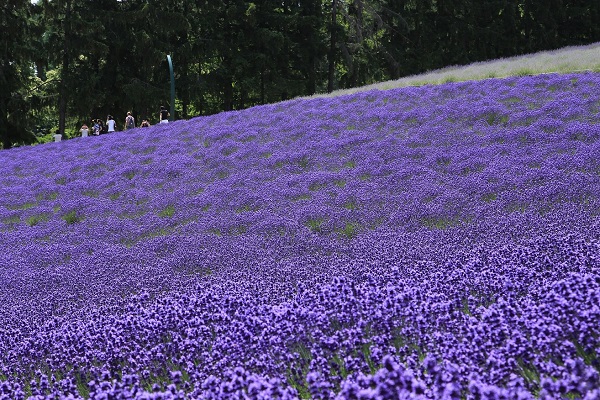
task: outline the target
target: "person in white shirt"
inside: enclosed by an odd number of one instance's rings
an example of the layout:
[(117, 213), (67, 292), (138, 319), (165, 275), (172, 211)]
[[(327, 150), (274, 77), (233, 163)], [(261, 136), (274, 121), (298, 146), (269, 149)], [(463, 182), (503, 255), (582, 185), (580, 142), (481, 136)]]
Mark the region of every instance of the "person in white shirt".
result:
[(116, 123), (111, 115), (110, 114), (107, 118), (107, 123), (108, 133), (110, 133), (115, 132), (116, 124)]
[(84, 123), (81, 128), (80, 130), (82, 137), (88, 137), (88, 134), (89, 130), (88, 126)]

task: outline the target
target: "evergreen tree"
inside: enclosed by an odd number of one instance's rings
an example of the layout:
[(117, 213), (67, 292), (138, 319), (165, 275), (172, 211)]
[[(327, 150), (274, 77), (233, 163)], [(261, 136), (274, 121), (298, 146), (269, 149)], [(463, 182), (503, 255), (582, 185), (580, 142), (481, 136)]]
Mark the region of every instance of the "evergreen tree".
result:
[(339, 88), (349, 88), (444, 67), (600, 40), (600, 3), (583, 0), (349, 0), (304, 0), (300, 1), (236, 0), (199, 1), (175, 0), (40, 0), (35, 4), (27, 0), (6, 0), (0, 4), (0, 26), (3, 34), (0, 40), (0, 138), (4, 148), (35, 141), (32, 132), (53, 124), (62, 133), (75, 131), (82, 122), (112, 114), (121, 125), (128, 110), (138, 118), (155, 118), (159, 105), (170, 106), (167, 54), (173, 57), (177, 85), (177, 112), (183, 118), (252, 106)]
[(27, 101), (28, 89), (33, 72), (32, 66), (30, 62), (32, 55), (29, 30), (29, 23), (31, 8), (29, 1), (25, 0), (6, 0), (0, 6), (0, 51), (0, 141), (4, 149), (11, 148), (14, 144), (31, 143), (36, 139), (26, 125), (28, 105)]

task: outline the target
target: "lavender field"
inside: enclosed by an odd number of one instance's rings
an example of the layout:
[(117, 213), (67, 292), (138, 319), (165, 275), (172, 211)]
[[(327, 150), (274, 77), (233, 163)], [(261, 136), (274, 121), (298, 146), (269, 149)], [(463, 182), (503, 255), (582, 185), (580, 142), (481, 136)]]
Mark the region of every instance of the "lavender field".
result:
[(0, 399), (240, 399), (515, 399), (600, 399), (600, 73), (542, 75), (365, 92), (332, 98), (303, 99), (130, 131), (0, 152)]

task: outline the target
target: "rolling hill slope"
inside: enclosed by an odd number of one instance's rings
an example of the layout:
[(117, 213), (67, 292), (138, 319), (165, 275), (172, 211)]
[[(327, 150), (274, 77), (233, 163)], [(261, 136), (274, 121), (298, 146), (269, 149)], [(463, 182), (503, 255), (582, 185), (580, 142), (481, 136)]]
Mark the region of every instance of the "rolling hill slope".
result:
[(1, 392), (12, 398), (29, 396), (155, 398), (232, 398), (244, 393), (250, 398), (458, 398), (466, 396), (522, 398), (569, 393), (576, 398), (598, 395), (600, 332), (600, 73), (520, 77), (366, 92), (332, 98), (303, 99), (108, 135), (1, 152), (0, 203), (0, 370)]

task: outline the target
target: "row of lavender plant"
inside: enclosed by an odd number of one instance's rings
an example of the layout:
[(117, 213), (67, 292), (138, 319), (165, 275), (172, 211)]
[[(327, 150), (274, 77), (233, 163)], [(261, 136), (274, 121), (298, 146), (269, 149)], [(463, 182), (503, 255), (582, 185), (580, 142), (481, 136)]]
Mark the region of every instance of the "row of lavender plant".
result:
[(3, 281), (0, 338), (0, 392), (9, 398), (25, 396), (155, 398), (290, 397), (339, 398), (520, 398), (598, 396), (599, 256), (598, 216), (599, 198), (600, 76), (591, 73), (516, 78), (364, 93), (329, 99), (298, 100), (103, 137), (87, 138), (0, 153), (6, 173), (0, 180), (0, 275)]
[[(50, 393), (60, 397), (74, 394), (96, 398), (107, 396), (139, 397), (153, 391), (158, 398), (231, 398), (246, 395), (251, 398), (287, 397), (340, 398), (419, 398), (535, 398), (555, 398), (564, 395), (592, 398), (598, 394), (598, 349), (600, 289), (598, 262), (600, 243), (572, 235), (568, 238), (552, 237), (490, 251), (487, 247), (466, 252), (444, 268), (426, 261), (399, 268), (400, 262), (383, 273), (361, 280), (349, 274), (315, 290), (301, 284), (292, 300), (270, 305), (256, 295), (230, 295), (206, 287), (192, 295), (170, 295), (155, 302), (145, 293), (130, 300), (125, 313), (97, 315), (86, 322), (51, 321), (28, 338), (12, 345), (5, 354), (6, 375), (28, 377), (27, 386), (6, 383), (4, 389), (13, 396), (26, 388), (41, 398)], [(566, 265), (558, 272), (555, 265)]]

